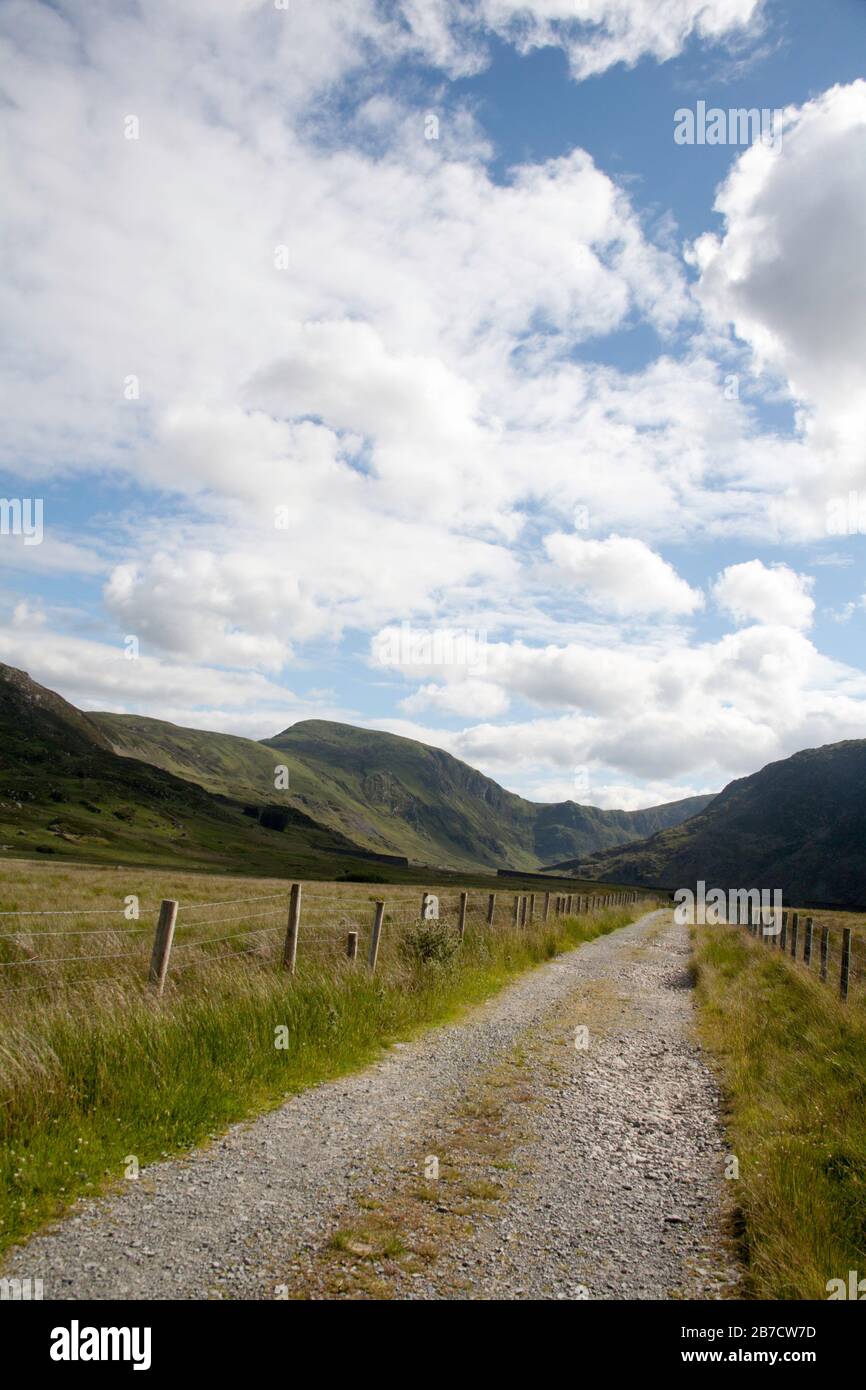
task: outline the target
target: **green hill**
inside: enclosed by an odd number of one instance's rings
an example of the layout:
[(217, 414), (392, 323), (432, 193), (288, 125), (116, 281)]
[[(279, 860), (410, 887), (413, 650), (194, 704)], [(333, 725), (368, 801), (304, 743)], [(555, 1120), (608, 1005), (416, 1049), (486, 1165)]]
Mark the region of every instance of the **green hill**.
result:
[[(0, 851), (27, 857), (52, 854), (100, 862), (167, 863), (212, 871), (244, 869), (261, 874), (318, 876), (363, 869), (365, 858), (347, 838), (290, 807), (284, 830), (266, 828), (237, 802), (217, 796), (165, 770), (113, 752), (105, 726), (15, 669), (0, 664)], [(278, 802), (271, 783), (271, 796), (259, 798), (263, 804)]]
[(702, 810), (710, 798), (701, 796), (638, 812), (606, 811), (569, 801), (551, 805), (533, 803), (511, 792), (446, 752), (400, 736), (328, 721), (304, 720), (262, 743), (222, 734), (191, 730), (144, 717), (101, 713), (89, 716), (122, 755), (141, 759), (223, 795), (258, 802), (272, 795), (275, 765), (284, 764), (290, 773), (287, 804), (375, 852), (408, 856), (414, 862), (455, 868), (506, 867), (536, 871), (558, 857), (575, 856), (640, 838)]
[(786, 901), (807, 905), (866, 906), (866, 740), (851, 740), (803, 751), (729, 784), (702, 812), (686, 822), (643, 841), (559, 864), (557, 870), (587, 877), (671, 888), (692, 887), (702, 878), (709, 888), (761, 887), (782, 889)]

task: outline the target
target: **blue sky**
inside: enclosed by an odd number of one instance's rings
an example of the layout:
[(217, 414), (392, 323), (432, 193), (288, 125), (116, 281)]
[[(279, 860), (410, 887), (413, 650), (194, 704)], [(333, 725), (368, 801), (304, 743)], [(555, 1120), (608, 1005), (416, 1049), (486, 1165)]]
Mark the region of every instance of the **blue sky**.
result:
[[(806, 746), (865, 735), (866, 676), (863, 672), (866, 390), (866, 82), (866, 6), (857, 0), (684, 0), (675, 7), (646, 0), (320, 0), (283, 7), (251, 1), (131, 4), (7, 3), (2, 13), (5, 222), (3, 498), (43, 501), (43, 537), (0, 534), (1, 657), (84, 707), (121, 709), (260, 738), (308, 716), (367, 723), (442, 745), (525, 795), (634, 807), (710, 789)], [(774, 146), (675, 143), (675, 113), (699, 106), (783, 111)]]

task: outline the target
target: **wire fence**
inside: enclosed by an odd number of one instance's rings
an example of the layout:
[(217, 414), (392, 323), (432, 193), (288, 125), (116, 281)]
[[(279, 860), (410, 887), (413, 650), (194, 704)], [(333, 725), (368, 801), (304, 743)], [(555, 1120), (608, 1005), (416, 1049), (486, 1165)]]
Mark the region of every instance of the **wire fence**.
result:
[[(293, 976), (299, 956), (313, 964), (362, 964), (375, 973), (382, 939), (433, 924), (462, 941), (467, 930), (481, 932), (509, 927), (528, 930), (556, 919), (634, 903), (644, 895), (636, 889), (583, 895), (540, 892), (509, 894), (462, 890), (435, 893), (398, 891), (387, 898), (368, 893), (341, 894), (294, 882), (289, 891), (250, 897), (186, 902), (166, 898), (156, 907), (142, 907), (136, 899), (125, 899), (123, 907), (6, 910), (0, 913), (0, 999), (104, 989), (113, 984), (137, 984), (159, 997), (174, 978), (229, 960), (276, 967)], [(141, 920), (156, 915), (155, 927)], [(104, 925), (104, 918), (114, 916), (114, 924)]]
[(752, 936), (815, 974), (822, 982), (838, 989), (840, 999), (846, 1003), (854, 987), (861, 989), (866, 981), (866, 937), (851, 926), (838, 926), (821, 915), (807, 915), (798, 911), (756, 907), (750, 899), (737, 907), (736, 924), (744, 926)]

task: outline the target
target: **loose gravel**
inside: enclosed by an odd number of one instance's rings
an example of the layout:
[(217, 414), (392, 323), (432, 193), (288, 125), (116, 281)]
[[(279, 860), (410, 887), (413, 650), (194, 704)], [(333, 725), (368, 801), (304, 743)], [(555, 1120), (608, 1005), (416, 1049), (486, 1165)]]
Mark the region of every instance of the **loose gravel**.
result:
[[(737, 1278), (720, 1238), (727, 1190), (716, 1084), (693, 1038), (687, 931), (657, 912), (615, 933), (592, 941), (523, 976), (470, 1015), (389, 1050), (381, 1063), (345, 1078), (317, 1086), (183, 1158), (156, 1164), (106, 1198), (81, 1201), (61, 1224), (11, 1252), (2, 1273), (40, 1278), (48, 1299), (196, 1299), (389, 1296), (400, 1298), (601, 1299), (723, 1296)], [(448, 1205), (441, 1203), (448, 1248), (431, 1252), (422, 1270), (393, 1258), (375, 1262), (376, 1291), (365, 1294), (357, 1281), (341, 1294), (327, 1275), (335, 1230), (344, 1228), (362, 1190), (398, 1194), (418, 1171), (419, 1153), (432, 1149), (490, 1081), (518, 1057), (526, 1095), (511, 1091), (497, 1122), (510, 1126), (509, 1110), (531, 1098), (501, 1197), (463, 1206), (458, 1239)], [(590, 1019), (588, 1048), (574, 1047), (574, 1030)], [(491, 1177), (503, 1176), (491, 1159)]]

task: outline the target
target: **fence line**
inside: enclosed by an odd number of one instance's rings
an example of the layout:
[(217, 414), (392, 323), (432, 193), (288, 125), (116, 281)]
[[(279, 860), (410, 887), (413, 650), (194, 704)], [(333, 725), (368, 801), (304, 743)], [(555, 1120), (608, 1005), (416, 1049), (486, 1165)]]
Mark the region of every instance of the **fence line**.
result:
[[(804, 916), (801, 935), (801, 913), (790, 909), (782, 909), (780, 922), (775, 909), (759, 907), (756, 913), (750, 897), (743, 912), (743, 906), (738, 898), (734, 924), (744, 926), (752, 936), (761, 939), (767, 947), (776, 949), (801, 964), (811, 972), (815, 953), (815, 921), (813, 916)], [(842, 927), (841, 932), (841, 949), (838, 960), (838, 991), (841, 1002), (848, 1002), (852, 977), (852, 957), (854, 953), (855, 940), (852, 927)], [(829, 983), (831, 953), (832, 931), (829, 925), (821, 924), (818, 959), (818, 977), (822, 983)], [(862, 980), (864, 975), (863, 967), (855, 962), (853, 978)]]
[[(462, 890), (438, 896), (425, 889), (413, 905), (405, 899), (366, 898), (353, 902), (332, 894), (304, 893), (301, 882), (294, 882), (286, 893), (193, 903), (167, 899), (160, 903), (155, 929), (141, 926), (86, 930), (2, 933), (0, 939), (20, 940), (25, 935), (34, 942), (57, 936), (154, 935), (149, 958), (145, 951), (62, 956), (31, 955), (19, 960), (0, 962), (0, 969), (137, 959), (147, 973), (147, 983), (157, 997), (162, 995), (171, 973), (225, 959), (262, 954), (263, 937), (285, 933), (279, 965), (290, 975), (295, 974), (299, 949), (304, 942), (345, 941), (345, 960), (354, 965), (358, 960), (358, 918), (367, 913), (370, 936), (367, 969), (376, 971), (382, 938), (389, 926), (404, 927), (437, 920), (454, 929), (461, 943), (469, 921), (475, 929), (496, 926), (497, 892)], [(499, 894), (499, 915), (510, 915), (512, 925), (522, 931), (555, 917), (587, 914), (609, 908), (630, 905), (645, 895), (639, 888), (598, 894), (566, 894), (538, 893), (515, 893), (510, 911), (505, 905), (506, 895)], [(273, 926), (238, 931), (228, 935), (187, 938), (182, 934), (191, 928), (281, 917), (278, 907), (257, 914), (181, 920), (189, 908), (235, 906), (278, 899), (285, 903), (285, 927)], [(257, 940), (248, 948), (184, 959), (171, 966), (173, 953), (248, 938)], [(99, 976), (86, 975), (0, 990), (0, 996), (98, 981)], [(59, 910), (56, 915), (73, 916), (124, 910), (87, 908)], [(323, 908), (343, 920), (326, 925), (317, 920), (317, 911)], [(17, 916), (53, 916), (53, 911), (22, 910)], [(336, 913), (329, 903), (337, 903), (344, 911)]]

